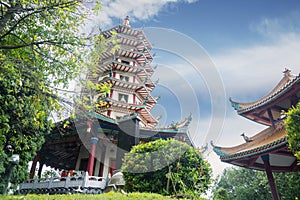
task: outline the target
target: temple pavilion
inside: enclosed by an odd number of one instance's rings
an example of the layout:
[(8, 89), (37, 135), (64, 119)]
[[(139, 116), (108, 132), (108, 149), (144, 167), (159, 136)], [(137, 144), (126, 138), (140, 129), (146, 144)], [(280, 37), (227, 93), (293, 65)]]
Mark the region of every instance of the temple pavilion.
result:
[(221, 161), (242, 167), (266, 171), (273, 199), (279, 199), (279, 198), (272, 172), (291, 172), (300, 171), (300, 167), (297, 163), (296, 157), (289, 151), (286, 132), (284, 126), (285, 112), (298, 103), (300, 98), (300, 75), (292, 75), (290, 70), (286, 69), (283, 73), (283, 77), (270, 93), (255, 102), (245, 103), (240, 103), (230, 99), (231, 104), (238, 114), (251, 120), (267, 126), (268, 127), (264, 130), (251, 137), (244, 136), (245, 143), (234, 147), (220, 147), (212, 144), (214, 150), (220, 157)]
[(120, 169), (124, 153), (140, 142), (146, 142), (154, 140), (158, 138), (174, 138), (187, 143), (193, 145), (187, 131), (191, 120), (191, 116), (186, 117), (182, 122), (172, 124), (166, 127), (157, 127), (158, 121), (158, 117), (154, 117), (150, 112), (157, 102), (158, 98), (151, 95), (151, 93), (157, 84), (150, 79), (155, 70), (151, 65), (153, 58), (150, 52), (152, 48), (143, 31), (144, 30), (131, 28), (129, 24), (129, 17), (126, 17), (124, 24), (116, 26), (108, 30), (101, 32), (106, 40), (115, 35), (120, 47), (114, 52), (110, 51), (110, 48), (105, 52), (101, 54), (96, 77), (88, 75), (88, 79), (95, 83), (103, 84), (107, 84), (111, 86), (108, 94), (99, 94), (97, 99), (103, 103), (94, 111), (87, 113), (79, 113), (75, 120), (66, 126), (62, 123), (57, 123), (51, 134), (47, 135), (46, 140), (41, 149), (34, 158), (30, 173), (30, 178), (34, 177), (38, 161), (39, 163), (38, 177), (40, 177), (44, 165), (58, 169), (85, 171), (91, 176), (99, 176), (104, 177), (111, 173), (116, 169)]

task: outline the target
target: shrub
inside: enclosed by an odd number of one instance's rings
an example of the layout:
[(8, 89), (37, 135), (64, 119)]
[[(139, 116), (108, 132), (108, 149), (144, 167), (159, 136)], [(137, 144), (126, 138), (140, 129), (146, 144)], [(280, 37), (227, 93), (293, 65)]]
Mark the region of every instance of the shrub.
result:
[(174, 195), (188, 197), (194, 197), (199, 196), (207, 190), (211, 181), (211, 168), (207, 161), (204, 160), (200, 152), (185, 143), (172, 139), (164, 140), (160, 139), (155, 141), (147, 143), (141, 143), (138, 145), (133, 147), (131, 151), (125, 154), (123, 161), (122, 169), (125, 181), (125, 189), (130, 192), (140, 191), (141, 192), (150, 192), (168, 195)]
[(286, 130), (288, 139), (289, 147), (292, 152), (294, 152), (294, 154), (300, 162), (300, 102), (299, 102), (296, 107), (292, 107), (286, 114), (287, 114), (287, 117), (284, 123), (285, 123)]

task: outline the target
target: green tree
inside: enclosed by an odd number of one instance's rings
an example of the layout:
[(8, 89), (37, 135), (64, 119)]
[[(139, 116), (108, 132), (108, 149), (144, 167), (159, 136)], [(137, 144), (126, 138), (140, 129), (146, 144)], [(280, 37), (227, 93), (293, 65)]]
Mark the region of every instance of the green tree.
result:
[[(51, 111), (59, 109), (60, 100), (58, 97), (57, 87), (67, 86), (68, 82), (78, 75), (79, 69), (83, 62), (85, 41), (78, 31), (79, 26), (84, 23), (85, 15), (87, 14), (82, 6), (83, 1), (77, 0), (69, 0), (53, 1), (41, 0), (37, 1), (15, 0), (0, 1), (0, 119), (0, 192), (2, 192), (4, 184), (7, 179), (7, 174), (10, 167), (8, 157), (12, 154), (20, 154), (20, 163), (14, 173), (12, 183), (19, 183), (28, 177), (27, 165), (44, 142), (44, 136), (50, 131), (52, 123), (50, 119)], [(14, 146), (11, 152), (5, 150), (6, 145)]]
[(218, 190), (214, 193), (213, 200), (230, 200), (229, 196), (227, 192), (224, 188), (218, 188)]
[[(239, 200), (250, 199), (263, 200), (272, 198), (267, 178), (265, 172), (250, 169), (242, 168), (232, 168), (230, 169), (225, 169), (223, 173), (219, 179), (215, 184), (215, 186), (213, 190), (214, 196), (219, 195), (218, 193), (220, 189), (225, 189), (230, 199)], [(282, 172), (278, 173), (273, 173), (279, 194), (280, 198), (286, 200), (292, 200), (300, 196), (300, 172)]]
[(285, 123), (286, 130), (288, 139), (289, 147), (292, 152), (294, 152), (298, 160), (300, 160), (300, 102), (299, 102), (296, 107), (292, 107), (287, 113), (287, 117), (284, 123)]
[(206, 192), (211, 182), (211, 168), (207, 161), (202, 158), (201, 153), (185, 143), (172, 139), (164, 140), (160, 139), (155, 141), (146, 143), (141, 143), (138, 145), (133, 147), (131, 151), (125, 154), (123, 161), (122, 170), (124, 174), (124, 178), (126, 182), (125, 187), (130, 192), (136, 191), (145, 192), (151, 192), (163, 194), (182, 195), (191, 198), (197, 197)]

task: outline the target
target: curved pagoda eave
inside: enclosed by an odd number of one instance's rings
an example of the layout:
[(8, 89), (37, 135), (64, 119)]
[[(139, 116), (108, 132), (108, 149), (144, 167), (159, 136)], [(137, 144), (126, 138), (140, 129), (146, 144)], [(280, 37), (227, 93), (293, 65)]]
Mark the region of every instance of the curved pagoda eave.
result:
[[(153, 56), (146, 56), (145, 53), (137, 51), (131, 50), (125, 48), (121, 46), (121, 47), (113, 53), (109, 51), (104, 52), (100, 54), (101, 59), (103, 60), (112, 59), (116, 57), (121, 58), (126, 58), (135, 59), (138, 63), (142, 65), (142, 64), (147, 63), (151, 63), (153, 58), (151, 57)], [(150, 53), (149, 55), (151, 55)]]
[(272, 125), (272, 121), (280, 120), (281, 114), (282, 116), (282, 111), (287, 111), (291, 106), (290, 104), (294, 105), (299, 101), (300, 97), (300, 75), (295, 76), (291, 75), (289, 70), (284, 71), (284, 76), (274, 89), (270, 93), (264, 97), (256, 101), (248, 103), (240, 103), (235, 101), (230, 98), (231, 106), (236, 110), (238, 114), (245, 117), (249, 119), (265, 125)]
[(266, 155), (270, 155), (270, 162), (272, 171), (300, 171), (300, 166), (297, 167), (297, 161), (292, 152), (288, 150), (288, 146), (285, 130), (283, 123), (277, 123), (275, 129), (270, 127), (262, 131), (256, 135), (250, 138), (253, 141), (244, 143), (240, 145), (232, 147), (222, 147), (212, 144), (215, 153), (220, 156), (221, 161), (239, 166), (260, 170), (265, 170), (261, 156)]

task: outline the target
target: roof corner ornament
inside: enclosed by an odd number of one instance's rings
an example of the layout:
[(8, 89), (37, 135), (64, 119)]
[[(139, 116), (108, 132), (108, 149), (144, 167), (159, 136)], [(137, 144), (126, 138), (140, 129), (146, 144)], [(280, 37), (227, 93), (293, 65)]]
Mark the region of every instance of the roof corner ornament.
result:
[(224, 157), (228, 155), (227, 153), (226, 155), (226, 153), (222, 151), (221, 147), (214, 145), (212, 140), (211, 139), (210, 143), (213, 148), (213, 150), (215, 153), (221, 157)]
[(187, 123), (186, 121), (185, 126), (189, 126), (190, 122), (191, 124), (192, 118), (192, 112), (190, 112), (190, 114), (187, 118)]
[(231, 105), (235, 110), (239, 111), (241, 108), (239, 104), (239, 103), (233, 101), (231, 97), (229, 99), (230, 103), (231, 101)]
[(160, 96), (156, 96), (154, 99), (157, 101), (162, 97)]
[(208, 150), (208, 143), (206, 143), (205, 146), (203, 144), (200, 148), (199, 146), (197, 150), (203, 154)]
[(124, 26), (131, 28), (129, 27), (131, 27), (129, 23), (130, 21), (130, 20), (129, 16), (126, 16), (125, 20), (124, 18)]
[(178, 128), (179, 123), (177, 122), (172, 121), (169, 127), (172, 128), (172, 129), (177, 131), (178, 129), (179, 131), (179, 126)]

